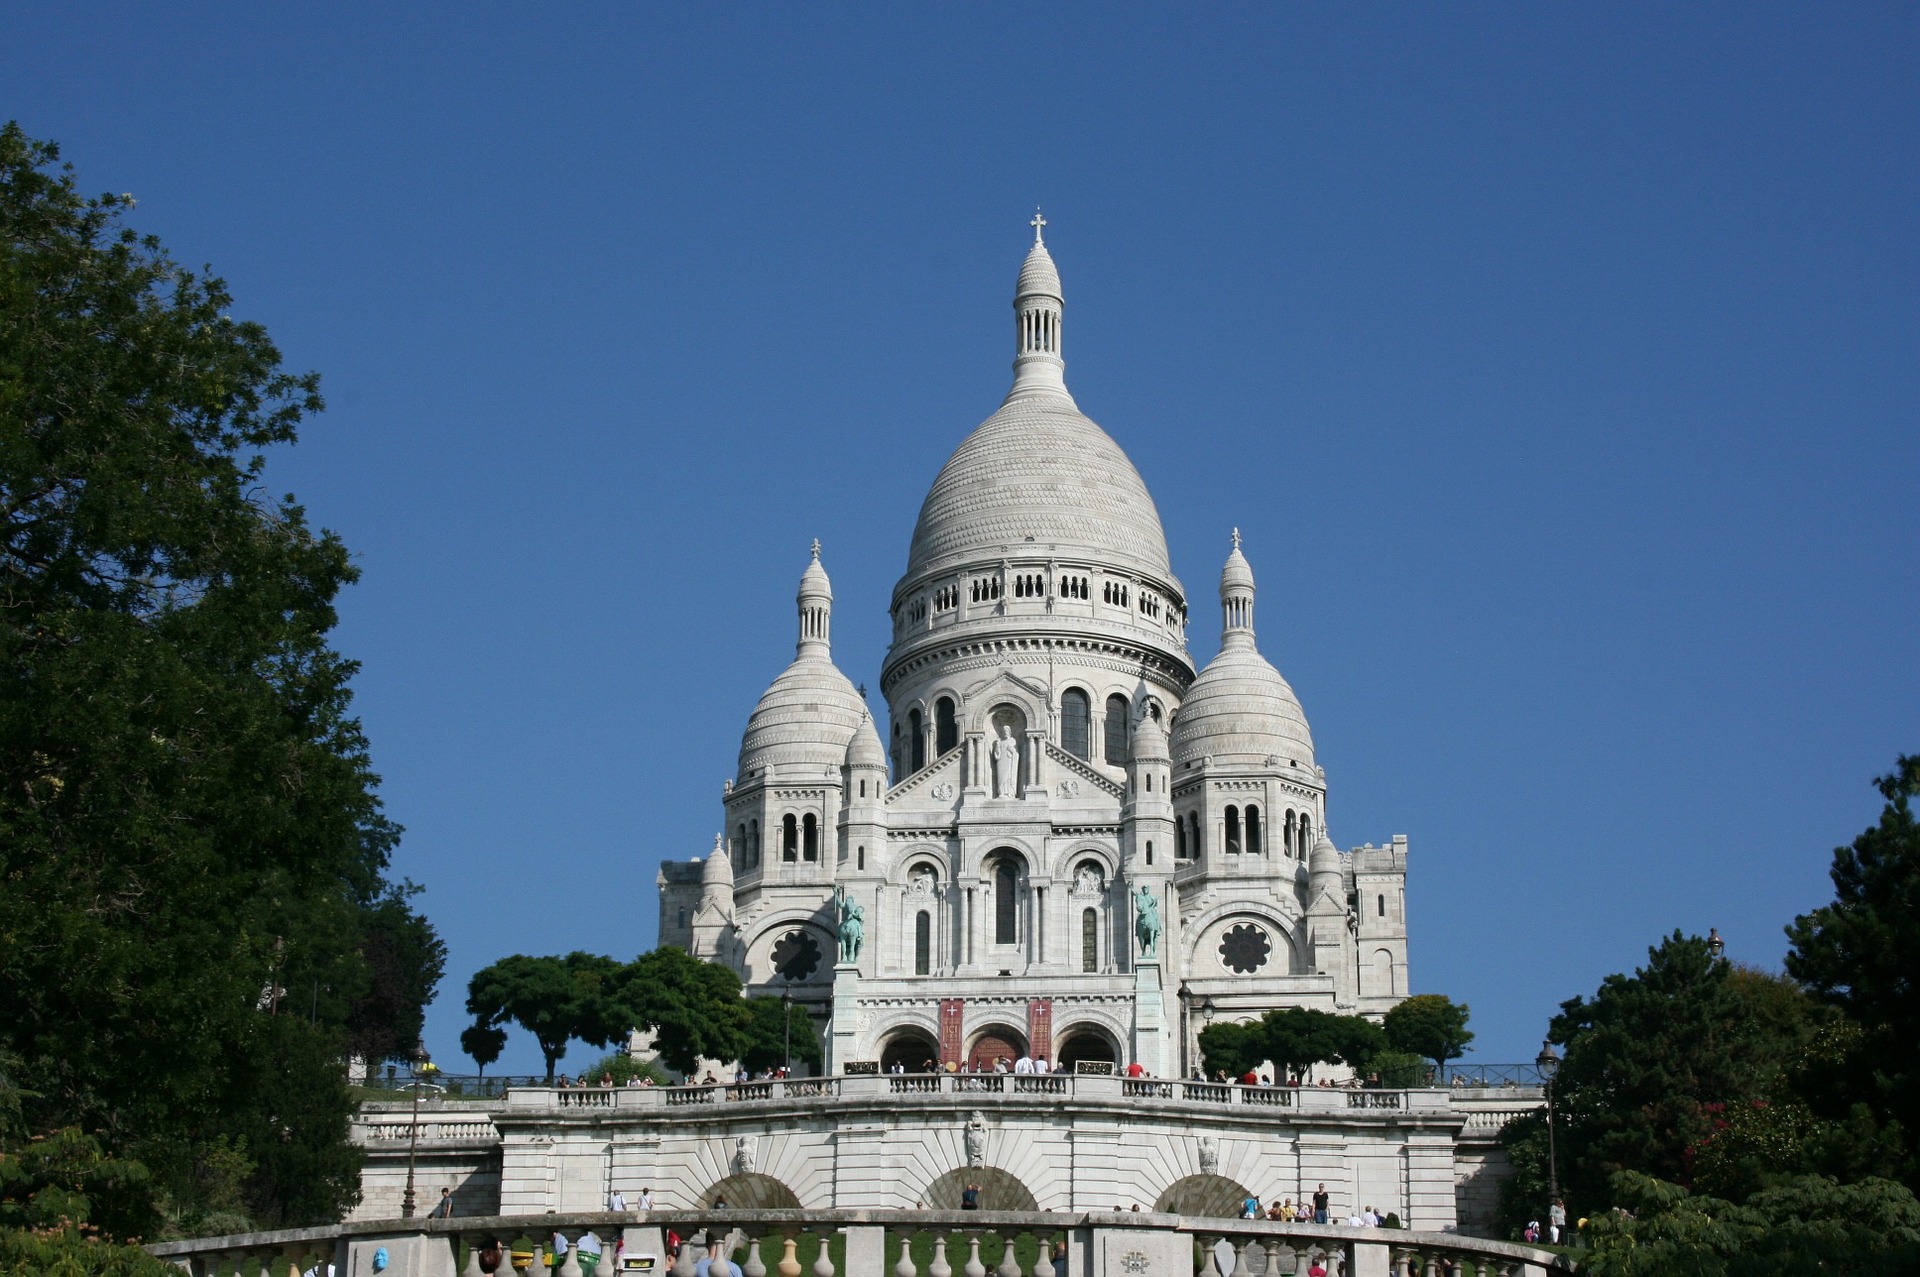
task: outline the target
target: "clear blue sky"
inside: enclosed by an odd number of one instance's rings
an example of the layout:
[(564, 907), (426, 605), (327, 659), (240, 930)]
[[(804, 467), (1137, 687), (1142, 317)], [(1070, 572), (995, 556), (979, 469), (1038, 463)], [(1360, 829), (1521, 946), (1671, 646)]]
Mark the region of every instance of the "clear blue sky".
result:
[[(1920, 740), (1920, 7), (1729, 5), (956, 6), (14, 5), (0, 22), (0, 112), (61, 143), (87, 189), (134, 192), (136, 224), (230, 279), (240, 313), (268, 324), (294, 368), (321, 370), (332, 407), (271, 473), (357, 551), (365, 579), (345, 597), (338, 645), (365, 663), (357, 694), (391, 812), (409, 830), (398, 858), (452, 950), (428, 1045), (455, 1070), (467, 976), (505, 953), (589, 949), (627, 956), (654, 944), (656, 863), (706, 852), (747, 713), (792, 652), (794, 584), (817, 535), (836, 588), (835, 655), (852, 679), (877, 686), (888, 602), (922, 495), (948, 452), (998, 402), (1010, 376), (1012, 284), (1038, 202), (1066, 283), (1068, 378), (1082, 406), (1129, 451), (1159, 502), (1203, 661), (1217, 648), (1216, 575), (1236, 524), (1258, 573), (1261, 644), (1302, 695), (1330, 781), (1330, 830), (1342, 845), (1410, 835), (1413, 986), (1470, 1002), (1484, 1060), (1530, 1058), (1557, 1003), (1636, 963), (1664, 932), (1720, 927), (1737, 958), (1777, 967), (1787, 920), (1829, 898), (1828, 855), (1877, 815), (1869, 781)], [(530, 1071), (539, 1055), (517, 1034), (502, 1065)]]

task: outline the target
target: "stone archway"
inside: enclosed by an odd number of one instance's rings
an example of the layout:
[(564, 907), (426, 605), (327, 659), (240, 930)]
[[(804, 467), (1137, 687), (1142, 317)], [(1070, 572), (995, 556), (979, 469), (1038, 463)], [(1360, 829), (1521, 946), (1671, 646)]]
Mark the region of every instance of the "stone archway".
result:
[(781, 1181), (765, 1174), (747, 1173), (728, 1176), (710, 1186), (698, 1199), (698, 1208), (709, 1209), (722, 1199), (728, 1209), (801, 1209), (801, 1203), (791, 1188)]
[(1038, 1211), (1037, 1201), (1025, 1184), (1008, 1172), (992, 1167), (962, 1167), (945, 1173), (930, 1183), (923, 1192), (922, 1203), (927, 1210), (960, 1210), (962, 1205), (961, 1195), (968, 1185), (976, 1183), (981, 1187), (980, 1207), (984, 1210)]
[(980, 1030), (974, 1037), (966, 1056), (968, 1066), (978, 1071), (991, 1072), (996, 1059), (1004, 1059), (1010, 1072), (1015, 1060), (1026, 1053), (1026, 1040), (1024, 1034), (1009, 1026), (995, 1024)]
[(1059, 1035), (1055, 1067), (1057, 1071), (1072, 1072), (1079, 1061), (1101, 1061), (1119, 1064), (1118, 1048), (1112, 1038), (1104, 1029), (1085, 1023), (1070, 1026)]
[(938, 1060), (939, 1048), (933, 1033), (918, 1027), (905, 1027), (890, 1033), (884, 1041), (880, 1055), (880, 1066), (883, 1073), (891, 1073), (897, 1063), (908, 1073), (920, 1073), (932, 1071), (928, 1066)]
[(1206, 1218), (1234, 1218), (1240, 1216), (1244, 1200), (1252, 1194), (1244, 1185), (1218, 1174), (1196, 1174), (1177, 1180), (1161, 1193), (1154, 1206), (1154, 1211)]

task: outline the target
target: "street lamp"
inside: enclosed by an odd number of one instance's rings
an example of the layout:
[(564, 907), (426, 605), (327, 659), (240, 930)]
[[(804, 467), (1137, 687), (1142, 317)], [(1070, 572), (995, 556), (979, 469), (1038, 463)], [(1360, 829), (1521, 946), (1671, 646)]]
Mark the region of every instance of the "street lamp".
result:
[(1725, 949), (1725, 943), (1716, 928), (1710, 928), (1710, 933), (1707, 942), (1711, 957), (1716, 960), (1722, 957)]
[(791, 1019), (790, 1015), (791, 999), (790, 988), (782, 988), (781, 1001), (783, 1014), (784, 1054), (785, 1059), (784, 1076), (791, 1076)]
[(419, 1121), (418, 1123), (421, 1075), (432, 1068), (431, 1057), (421, 1041), (412, 1053), (413, 1073), (410, 1085), (412, 1099), (407, 1176), (402, 1205), (402, 1218), (412, 1218), (416, 1208), (415, 1175)]
[(1553, 1099), (1553, 1083), (1562, 1059), (1554, 1052), (1550, 1041), (1543, 1041), (1542, 1049), (1536, 1058), (1536, 1066), (1545, 1083), (1549, 1131), (1549, 1161), (1550, 1195), (1548, 1218), (1553, 1218), (1552, 1206), (1560, 1200), (1557, 1176), (1557, 1159)]
[(1182, 1080), (1188, 1079), (1191, 1075), (1189, 1063), (1190, 1015), (1191, 992), (1184, 979), (1178, 987), (1177, 994), (1181, 1007), (1181, 1046), (1180, 1069)]

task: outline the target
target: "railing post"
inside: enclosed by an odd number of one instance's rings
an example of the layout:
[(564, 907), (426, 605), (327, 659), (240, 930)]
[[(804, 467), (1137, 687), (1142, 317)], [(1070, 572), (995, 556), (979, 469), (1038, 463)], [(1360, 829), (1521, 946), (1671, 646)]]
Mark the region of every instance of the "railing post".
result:
[[(783, 1238), (783, 1254), (776, 1267), (776, 1271), (783, 1277), (800, 1277), (801, 1265), (796, 1255), (797, 1239), (791, 1236)], [(692, 1277), (693, 1270), (690, 1264), (688, 1277)]]
[[(917, 1268), (911, 1254), (912, 1235), (904, 1232), (900, 1236), (900, 1250), (899, 1259), (893, 1270), (894, 1277), (918, 1277)], [(852, 1265), (850, 1261), (849, 1266), (851, 1271)]]
[(994, 1270), (996, 1277), (1023, 1277), (1018, 1265), (1016, 1253), (1017, 1234), (999, 1233), (1002, 1244), (1002, 1255), (999, 1263)]
[(1204, 1235), (1194, 1234), (1195, 1239), (1201, 1247), (1203, 1258), (1203, 1262), (1198, 1277), (1227, 1277), (1220, 1273), (1216, 1261), (1214, 1245)]
[(835, 1277), (836, 1271), (829, 1254), (829, 1234), (823, 1231), (820, 1235), (817, 1255), (812, 1268), (813, 1277)]
[(969, 1256), (963, 1268), (964, 1277), (985, 1277), (986, 1269), (980, 1257), (980, 1239), (977, 1233), (969, 1237)]
[(928, 1271), (929, 1277), (952, 1277), (952, 1269), (946, 1255), (947, 1238), (943, 1235), (935, 1237), (934, 1252)]

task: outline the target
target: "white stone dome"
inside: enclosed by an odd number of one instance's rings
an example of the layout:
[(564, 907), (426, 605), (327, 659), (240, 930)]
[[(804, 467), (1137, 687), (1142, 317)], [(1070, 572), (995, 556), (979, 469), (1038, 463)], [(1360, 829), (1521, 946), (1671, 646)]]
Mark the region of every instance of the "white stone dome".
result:
[(866, 713), (863, 706), (862, 719), (853, 734), (846, 750), (845, 762), (848, 767), (865, 767), (885, 770), (888, 765), (887, 757), (870, 714)]
[(1174, 581), (1160, 516), (1142, 478), (1122, 449), (1064, 393), (1014, 397), (965, 438), (939, 472), (924, 502), (913, 535), (906, 577), (1051, 549), (1063, 556), (1077, 556), (1167, 582)]
[(1305, 714), (1293, 690), (1281, 674), (1251, 644), (1225, 647), (1201, 672), (1183, 698), (1171, 736), (1171, 753), (1176, 765), (1211, 757), (1215, 764), (1265, 767), (1272, 758), (1283, 766), (1291, 762), (1313, 767), (1313, 746)]
[(846, 760), (848, 747), (866, 712), (866, 705), (851, 682), (824, 654), (805, 653), (777, 677), (758, 702), (747, 724), (740, 749), (738, 779), (743, 784), (765, 767), (805, 769), (816, 777), (836, 773)]

